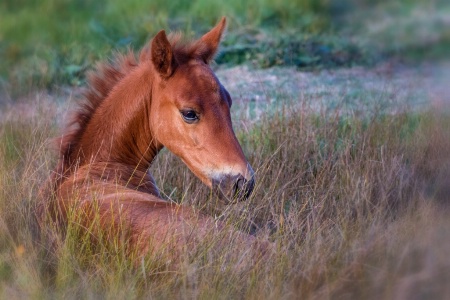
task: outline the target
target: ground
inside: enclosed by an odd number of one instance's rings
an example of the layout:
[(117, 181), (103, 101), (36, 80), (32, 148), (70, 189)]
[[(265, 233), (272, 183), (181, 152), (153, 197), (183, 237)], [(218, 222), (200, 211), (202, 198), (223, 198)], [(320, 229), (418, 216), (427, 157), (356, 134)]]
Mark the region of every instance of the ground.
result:
[[(391, 62), (383, 63), (374, 67), (357, 67), (326, 70), (311, 72), (300, 71), (294, 67), (275, 67), (263, 69), (242, 65), (231, 67), (216, 66), (216, 74), (221, 82), (230, 93), (233, 99), (233, 115), (249, 118), (253, 121), (257, 121), (262, 114), (285, 105), (292, 105), (306, 99), (317, 107), (346, 108), (360, 114), (364, 109), (364, 93), (370, 93), (381, 100), (390, 102), (388, 108), (393, 110), (408, 106), (420, 109), (432, 107), (438, 109), (450, 107), (450, 61), (424, 62), (414, 66)], [(4, 94), (0, 99), (0, 118), (6, 114), (19, 116), (29, 115), (35, 112), (36, 100), (50, 106), (55, 105), (67, 112), (74, 104), (76, 96), (80, 95), (82, 88), (60, 87), (51, 92), (44, 91), (26, 95), (12, 101), (9, 96)]]
[(334, 107), (343, 101), (355, 101), (351, 103), (345, 103), (349, 109), (358, 109), (357, 105), (362, 105), (360, 96), (368, 92), (386, 97), (398, 104), (406, 104), (420, 108), (432, 106), (437, 107), (450, 105), (450, 61), (423, 63), (417, 66), (407, 66), (398, 64), (394, 62), (384, 63), (374, 68), (358, 67), (310, 72), (301, 72), (292, 67), (278, 67), (266, 69), (253, 69), (247, 66), (240, 66), (217, 70), (217, 76), (233, 97), (234, 101), (241, 103), (255, 102), (254, 106), (249, 104), (247, 114), (256, 113), (257, 116), (266, 107), (272, 107), (277, 100), (291, 100), (295, 101), (306, 98), (311, 98), (330, 107)]

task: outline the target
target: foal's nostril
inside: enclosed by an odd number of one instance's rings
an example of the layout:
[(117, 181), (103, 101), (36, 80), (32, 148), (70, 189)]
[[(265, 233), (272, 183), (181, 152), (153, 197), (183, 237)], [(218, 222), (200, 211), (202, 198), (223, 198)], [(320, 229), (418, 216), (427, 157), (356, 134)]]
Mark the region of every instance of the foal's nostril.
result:
[(245, 192), (244, 193), (244, 197), (247, 198), (250, 196), (253, 191), (255, 183), (253, 176), (250, 180), (248, 180), (244, 179), (244, 184), (245, 182), (244, 188)]
[(247, 180), (244, 176), (240, 175), (226, 175), (219, 180), (213, 180), (213, 188), (220, 197), (227, 202), (230, 203), (238, 201), (242, 201), (248, 198), (253, 190), (254, 184), (254, 180), (252, 176), (250, 180)]
[(239, 175), (238, 178), (235, 183), (234, 192), (234, 198), (236, 198), (240, 200), (244, 200), (249, 197), (253, 190), (254, 184), (254, 180), (252, 177), (250, 180), (246, 180), (243, 176)]
[(245, 178), (244, 178), (240, 176), (237, 180), (235, 184), (234, 192), (234, 196), (237, 197), (239, 197), (240, 194), (243, 189), (244, 186), (246, 181)]

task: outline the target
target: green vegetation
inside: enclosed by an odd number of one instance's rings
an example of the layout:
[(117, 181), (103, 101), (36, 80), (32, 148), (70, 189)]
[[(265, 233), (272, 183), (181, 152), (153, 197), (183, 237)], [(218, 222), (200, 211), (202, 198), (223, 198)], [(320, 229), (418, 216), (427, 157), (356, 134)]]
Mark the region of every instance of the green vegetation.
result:
[(190, 37), (204, 32), (222, 16), (227, 16), (229, 21), (229, 33), (217, 62), (226, 64), (247, 63), (257, 66), (292, 65), (307, 70), (333, 67), (372, 64), (384, 56), (443, 57), (449, 44), (450, 38), (446, 16), (450, 10), (446, 1), (435, 0), (427, 4), (420, 0), (400, 1), (364, 1), (348, 0), (339, 2), (306, 0), (259, 0), (249, 1), (231, 0), (224, 3), (203, 0), (189, 1), (134, 0), (125, 2), (117, 0), (105, 1), (5, 0), (0, 5), (0, 77), (13, 93), (24, 93), (35, 88), (50, 88), (60, 84), (83, 85), (85, 71), (92, 68), (96, 61), (108, 57), (113, 49), (122, 50), (129, 46), (139, 48), (160, 29), (180, 30)]
[(281, 0), (277, 1), (260, 0), (256, 1), (227, 1), (227, 5), (222, 5), (218, 2), (204, 1), (162, 1), (158, 0), (146, 1), (139, 0), (129, 1), (57, 1), (53, 0), (37, 1), (6, 1), (0, 3), (0, 54), (3, 58), (0, 67), (0, 75), (14, 86), (27, 86), (48, 87), (54, 84), (81, 84), (85, 70), (92, 67), (94, 62), (109, 55), (112, 49), (122, 49), (130, 45), (139, 48), (160, 29), (181, 30), (191, 36), (206, 30), (224, 15), (229, 17), (231, 32), (239, 31), (244, 27), (253, 29), (266, 24), (276, 26), (295, 28), (307, 32), (324, 30), (325, 17), (320, 15), (327, 7), (319, 1), (306, 0), (298, 1)]

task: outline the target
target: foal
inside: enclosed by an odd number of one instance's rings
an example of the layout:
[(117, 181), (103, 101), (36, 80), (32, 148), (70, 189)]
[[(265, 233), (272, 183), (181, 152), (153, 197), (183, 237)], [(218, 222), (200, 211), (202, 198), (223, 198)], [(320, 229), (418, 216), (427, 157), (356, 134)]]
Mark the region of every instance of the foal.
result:
[[(254, 173), (247, 161), (233, 131), (230, 115), (231, 97), (216, 77), (208, 64), (217, 51), (226, 23), (225, 17), (213, 29), (194, 42), (182, 43), (178, 34), (167, 37), (163, 29), (152, 40), (149, 46), (142, 48), (138, 60), (132, 52), (118, 57), (112, 63), (99, 65), (96, 71), (88, 76), (89, 86), (84, 102), (61, 140), (61, 152), (58, 165), (51, 180), (52, 200), (47, 204), (49, 214), (60, 223), (67, 223), (69, 211), (76, 211), (81, 217), (83, 225), (88, 226), (98, 212), (101, 230), (129, 231), (130, 235), (129, 244), (143, 254), (151, 249), (160, 249), (172, 241), (175, 251), (193, 241), (201, 240), (209, 230), (221, 231), (224, 227), (209, 217), (198, 214), (188, 207), (181, 206), (161, 199), (153, 179), (148, 170), (154, 158), (162, 148), (166, 147), (181, 159), (199, 179), (214, 190), (225, 202), (230, 203), (247, 198), (252, 191), (254, 184)], [(235, 233), (246, 245), (253, 244), (253, 238), (241, 233)]]

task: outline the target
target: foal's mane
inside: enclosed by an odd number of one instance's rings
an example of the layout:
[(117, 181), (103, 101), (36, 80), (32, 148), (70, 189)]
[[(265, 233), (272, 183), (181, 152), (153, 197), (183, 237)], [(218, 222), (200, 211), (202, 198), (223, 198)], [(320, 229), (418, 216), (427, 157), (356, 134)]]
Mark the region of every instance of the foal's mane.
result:
[[(116, 52), (111, 59), (97, 64), (95, 69), (87, 73), (87, 86), (78, 105), (79, 107), (68, 124), (64, 133), (57, 142), (60, 150), (60, 157), (63, 161), (63, 169), (67, 169), (74, 161), (72, 156), (96, 110), (107, 97), (116, 84), (117, 84), (134, 69), (138, 66), (140, 60), (144, 60), (149, 59), (151, 50), (150, 43), (140, 51), (139, 60), (135, 52), (130, 49), (125, 54)], [(168, 36), (175, 59), (180, 64), (202, 55), (205, 50), (204, 44), (200, 40), (196, 41), (183, 41), (182, 37), (180, 33), (173, 33)]]

